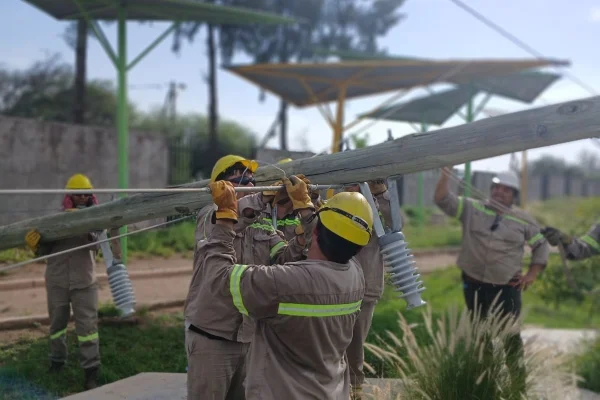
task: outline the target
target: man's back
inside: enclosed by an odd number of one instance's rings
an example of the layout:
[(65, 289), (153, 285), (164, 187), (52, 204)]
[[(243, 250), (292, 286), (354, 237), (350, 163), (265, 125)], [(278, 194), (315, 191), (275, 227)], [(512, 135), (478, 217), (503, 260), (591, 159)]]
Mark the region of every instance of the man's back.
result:
[(364, 279), (358, 265), (352, 259), (347, 265), (327, 261), (307, 260), (273, 267), (249, 267), (244, 271), (239, 284), (239, 292), (245, 309), (256, 321), (257, 325), (250, 351), (250, 359), (246, 387), (247, 399), (274, 399), (349, 399), (349, 379), (345, 351), (351, 341), (353, 328), (364, 292)]

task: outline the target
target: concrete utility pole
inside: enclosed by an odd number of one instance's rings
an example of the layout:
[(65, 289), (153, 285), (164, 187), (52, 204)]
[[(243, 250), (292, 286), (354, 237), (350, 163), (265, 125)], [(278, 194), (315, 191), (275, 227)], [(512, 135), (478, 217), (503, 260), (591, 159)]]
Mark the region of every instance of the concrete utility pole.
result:
[[(462, 125), (404, 137), (362, 149), (297, 160), (281, 165), (260, 167), (255, 175), (258, 185), (267, 184), (281, 178), (283, 169), (287, 175), (303, 173), (316, 184), (342, 184), (360, 182), (439, 168), (520, 151), (600, 136), (600, 96), (507, 114)], [(212, 202), (211, 194), (185, 193), (151, 193), (136, 195), (73, 213), (60, 213), (0, 227), (0, 250), (24, 245), (25, 234), (32, 228), (37, 229), (45, 240), (55, 240), (95, 230), (116, 227), (156, 218), (192, 212)], [(206, 187), (208, 179), (182, 186), (187, 187)]]

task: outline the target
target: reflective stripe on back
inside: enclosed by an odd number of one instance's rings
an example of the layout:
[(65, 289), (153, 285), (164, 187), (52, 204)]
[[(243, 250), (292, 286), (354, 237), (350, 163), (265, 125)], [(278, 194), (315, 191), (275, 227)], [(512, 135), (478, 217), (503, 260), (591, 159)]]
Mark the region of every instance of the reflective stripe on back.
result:
[(278, 314), (281, 315), (311, 317), (324, 317), (348, 315), (359, 311), (361, 306), (362, 300), (353, 303), (324, 305), (318, 304), (279, 303)]

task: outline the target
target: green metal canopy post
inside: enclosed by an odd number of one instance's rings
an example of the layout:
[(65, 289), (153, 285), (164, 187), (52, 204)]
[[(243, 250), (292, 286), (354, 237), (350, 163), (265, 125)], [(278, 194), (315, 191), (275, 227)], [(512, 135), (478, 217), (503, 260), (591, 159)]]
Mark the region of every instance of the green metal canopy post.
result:
[[(465, 165), (465, 171), (464, 178), (465, 182), (464, 195), (466, 197), (470, 197), (471, 193), (471, 162), (467, 162)], [(471, 97), (467, 105), (465, 120), (466, 123), (470, 123), (474, 121), (473, 104), (474, 97)]]
[[(298, 22), (294, 19), (237, 7), (231, 7), (181, 0), (170, 0), (156, 1), (150, 5), (140, 0), (127, 0), (113, 1), (108, 4), (101, 0), (56, 0), (52, 1), (32, 0), (25, 0), (60, 20), (77, 20), (83, 18), (94, 33), (102, 47), (117, 69), (117, 119), (118, 185), (122, 190), (129, 187), (129, 143), (128, 120), (127, 73), (155, 48), (184, 21), (203, 21), (218, 24), (276, 24)], [(160, 35), (129, 63), (127, 55), (127, 39), (126, 24), (128, 20), (174, 21), (172, 25)], [(112, 20), (117, 22), (117, 51), (116, 54), (102, 29), (95, 19)], [(122, 249), (122, 262), (127, 263), (127, 236), (120, 239)], [(121, 228), (121, 234), (127, 233), (127, 225)]]
[[(474, 101), (476, 94), (473, 95), (469, 100), (467, 104), (466, 115), (464, 115), (464, 119), (466, 123), (470, 123), (474, 121), (490, 99), (492, 94), (487, 92), (485, 97), (479, 104), (475, 110), (474, 107)], [(465, 165), (465, 173), (464, 178), (465, 182), (464, 195), (466, 197), (470, 197), (471, 193), (472, 184), (471, 179), (472, 175), (471, 166), (471, 162), (467, 162)]]
[[(117, 121), (118, 145), (118, 176), (119, 188), (124, 189), (128, 188), (129, 182), (129, 137), (128, 126), (127, 87), (127, 54), (126, 31), (126, 10), (124, 6), (120, 5), (118, 11), (118, 53), (117, 60), (118, 82)], [(121, 238), (121, 245), (123, 262), (127, 263), (127, 236)], [(120, 233), (123, 234), (127, 233), (127, 225), (121, 227)], [(123, 192), (122, 197), (127, 196)]]
[[(418, 219), (418, 229), (419, 233), (422, 233), (423, 228), (425, 221), (424, 198), (424, 172), (420, 171), (418, 174), (418, 178), (417, 199), (419, 216)], [(422, 122), (420, 132), (424, 133), (428, 131), (428, 125)]]

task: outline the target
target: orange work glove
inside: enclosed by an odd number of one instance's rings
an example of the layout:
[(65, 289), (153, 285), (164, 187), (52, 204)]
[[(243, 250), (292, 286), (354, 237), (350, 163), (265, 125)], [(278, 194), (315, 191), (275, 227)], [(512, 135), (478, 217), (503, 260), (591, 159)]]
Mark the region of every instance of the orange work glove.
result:
[(287, 193), (292, 201), (293, 207), (294, 210), (305, 209), (309, 208), (314, 209), (315, 208), (311, 200), (307, 184), (302, 180), (297, 177), (292, 175), (289, 179), (287, 178), (283, 178), (283, 182), (286, 188)]
[(374, 180), (368, 182), (369, 187), (372, 194), (374, 196), (378, 195), (385, 192), (387, 189), (387, 187), (384, 180)]
[(283, 199), (287, 198), (288, 196), (286, 192), (285, 187), (283, 187), (283, 182), (280, 180), (274, 183), (270, 186), (282, 186), (281, 190), (273, 191), (266, 191), (262, 192), (262, 194), (265, 198), (266, 201), (272, 204), (274, 204), (278, 202)]
[(234, 186), (229, 181), (218, 181), (209, 184), (213, 200), (218, 208), (216, 212), (216, 219), (229, 219), (237, 222), (238, 217), (237, 198)]

